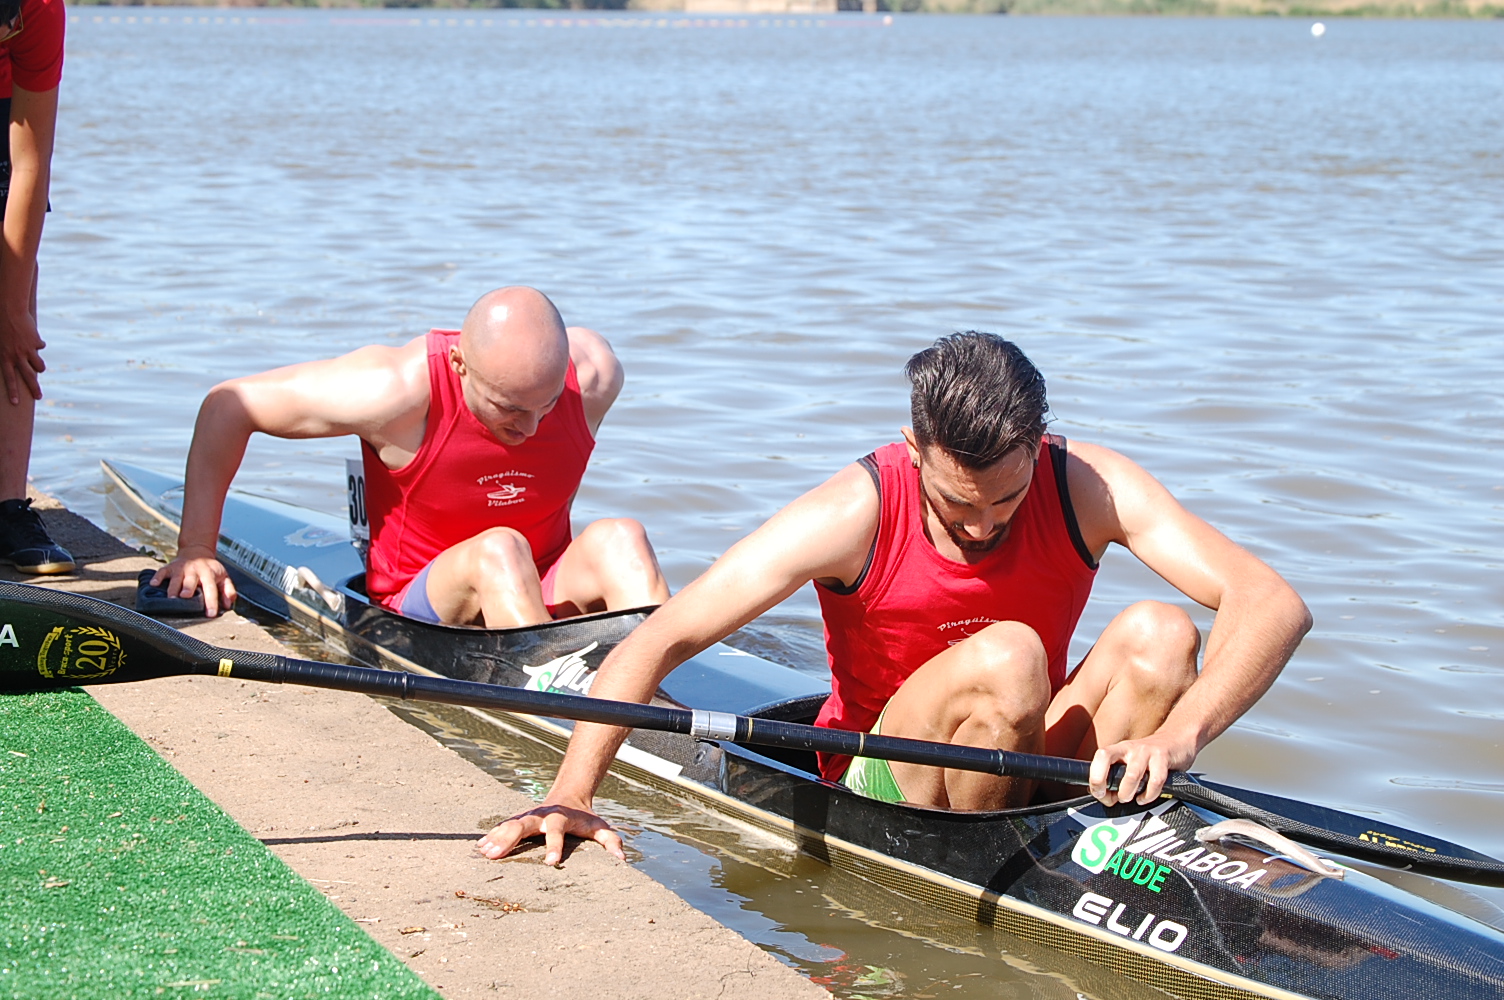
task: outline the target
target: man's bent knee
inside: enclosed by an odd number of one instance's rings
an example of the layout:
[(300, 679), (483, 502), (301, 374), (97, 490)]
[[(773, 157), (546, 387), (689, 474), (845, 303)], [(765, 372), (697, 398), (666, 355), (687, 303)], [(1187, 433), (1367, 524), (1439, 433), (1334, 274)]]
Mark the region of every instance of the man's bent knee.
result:
[(644, 526), (636, 520), (625, 518), (609, 518), (592, 522), (580, 536), (588, 557), (601, 573), (618, 580), (634, 580), (644, 575), (649, 580), (657, 579), (656, 558)]
[(1121, 640), (1125, 645), (1135, 684), (1146, 689), (1163, 689), (1181, 692), (1196, 679), (1195, 665), (1201, 639), (1199, 631), (1183, 609), (1159, 602), (1145, 601), (1132, 606), (1123, 613)]
[(1037, 633), (1024, 623), (1009, 621), (995, 623), (957, 644), (952, 651), (961, 653), (952, 666), (952, 675), (962, 687), (995, 692), (1007, 703), (1048, 702), (1048, 656)]
[(1014, 666), (1023, 667), (1043, 666), (1047, 664), (1047, 655), (1038, 634), (1027, 625), (1013, 620), (994, 623), (955, 644), (967, 654), (967, 660), (982, 668)]
[(644, 526), (636, 520), (627, 518), (606, 518), (591, 523), (581, 535), (581, 540), (587, 540), (595, 550), (610, 553), (635, 554), (650, 546)]
[(478, 574), (491, 578), (516, 576), (525, 572), (536, 574), (530, 545), (524, 535), (511, 528), (499, 527), (489, 529), (471, 539), (468, 545), (471, 564)]
[(1200, 645), (1199, 631), (1186, 612), (1175, 606), (1155, 601), (1143, 601), (1131, 606), (1122, 613), (1119, 623), (1122, 633), (1120, 640), (1133, 647), (1132, 652), (1170, 652), (1194, 656)]

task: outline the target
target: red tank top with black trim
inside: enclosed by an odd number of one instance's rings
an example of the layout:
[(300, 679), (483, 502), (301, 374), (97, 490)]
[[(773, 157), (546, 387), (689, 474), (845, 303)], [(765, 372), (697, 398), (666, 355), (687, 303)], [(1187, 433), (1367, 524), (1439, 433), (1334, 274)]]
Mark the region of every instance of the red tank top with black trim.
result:
[[(1055, 435), (1045, 435), (1028, 492), (1013, 517), (1008, 539), (976, 564), (955, 562), (940, 554), (926, 534), (919, 476), (902, 442), (885, 446), (863, 459), (880, 492), (880, 522), (869, 563), (852, 591), (817, 585), (833, 688), (815, 724), (860, 732), (870, 731), (890, 698), (910, 675), (939, 653), (990, 624), (1004, 620), (1025, 623), (1038, 634), (1047, 653), (1052, 691), (1065, 683), (1069, 642), (1094, 582), (1096, 562), (1081, 539), (1065, 484), (1065, 440)], [(820, 771), (825, 778), (837, 781), (849, 765), (850, 757), (820, 754)]]
[(367, 513), (371, 535), (367, 564), (367, 590), (372, 599), (385, 604), (441, 552), (492, 527), (510, 527), (527, 537), (540, 576), (560, 557), (571, 541), (570, 503), (582, 479), (595, 443), (586, 419), (576, 370), (570, 362), (563, 393), (552, 410), (540, 420), (536, 433), (518, 446), (504, 445), (485, 428), (465, 404), (460, 378), (449, 362), (450, 347), (458, 342), (459, 332), (435, 330), (426, 335), (430, 401), (423, 441), (416, 456), (399, 470), (388, 469), (371, 446), (363, 442)]

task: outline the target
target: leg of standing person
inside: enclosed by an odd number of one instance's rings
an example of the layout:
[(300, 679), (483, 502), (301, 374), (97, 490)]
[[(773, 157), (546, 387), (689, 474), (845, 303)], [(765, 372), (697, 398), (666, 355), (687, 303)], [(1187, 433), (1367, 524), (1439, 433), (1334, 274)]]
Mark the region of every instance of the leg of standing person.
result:
[[(76, 567), (72, 555), (52, 540), (38, 513), (31, 508), (31, 500), (26, 498), (28, 473), (35, 419), (36, 398), (23, 389), (14, 403), (9, 398), (0, 402), (5, 410), (0, 426), (0, 562), (7, 562), (23, 573), (50, 575), (70, 572)], [(36, 274), (34, 270), (31, 297), (31, 314), (36, 317)], [(3, 216), (4, 199), (0, 199), (0, 216)]]
[[(36, 401), (42, 395), (37, 376), (45, 369), (36, 319), (37, 253), (48, 207), (48, 196), (67, 19), (62, 3), (26, 5), (24, 45), (7, 45), (2, 53), (9, 66), (0, 111), (6, 135), (0, 146), (0, 215), (3, 220), (3, 251), (0, 255), (0, 388), (5, 389), (0, 401), (0, 560), (28, 573), (61, 573), (74, 569), (71, 556), (51, 540), (41, 519), (25, 496)], [(22, 33), (22, 0), (0, 0), (0, 21), (7, 25), (6, 41)]]

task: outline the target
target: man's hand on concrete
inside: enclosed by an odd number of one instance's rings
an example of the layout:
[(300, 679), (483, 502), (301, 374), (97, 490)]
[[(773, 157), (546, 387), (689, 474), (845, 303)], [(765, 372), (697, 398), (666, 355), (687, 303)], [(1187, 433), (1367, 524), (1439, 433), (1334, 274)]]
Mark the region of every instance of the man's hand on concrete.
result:
[(46, 367), (39, 353), (46, 345), (38, 333), (35, 319), (27, 310), (17, 313), (11, 310), (0, 311), (0, 372), (3, 376), (7, 397), (12, 405), (19, 405), (23, 390), (39, 401), (43, 397), (38, 376)]
[(208, 553), (190, 547), (181, 549), (175, 559), (156, 572), (151, 581), (153, 586), (160, 586), (164, 580), (168, 581), (166, 589), (169, 596), (187, 599), (202, 588), (206, 617), (212, 618), (233, 607), (238, 593), (226, 570), (212, 552)]
[[(1170, 771), (1187, 769), (1196, 758), (1196, 748), (1171, 737), (1156, 734), (1146, 738), (1123, 741), (1098, 749), (1092, 760), (1089, 777), (1091, 794), (1107, 805), (1135, 802), (1140, 805), (1150, 805), (1159, 798)], [(1118, 791), (1108, 790), (1107, 780), (1111, 767), (1122, 762), (1126, 768)]]
[(503, 858), (525, 839), (542, 835), (545, 840), (545, 863), (552, 866), (561, 863), (566, 834), (595, 841), (620, 860), (625, 860), (621, 837), (602, 819), (591, 811), (587, 805), (546, 801), (543, 805), (514, 816), (493, 829), (478, 842), (477, 851), (492, 860)]

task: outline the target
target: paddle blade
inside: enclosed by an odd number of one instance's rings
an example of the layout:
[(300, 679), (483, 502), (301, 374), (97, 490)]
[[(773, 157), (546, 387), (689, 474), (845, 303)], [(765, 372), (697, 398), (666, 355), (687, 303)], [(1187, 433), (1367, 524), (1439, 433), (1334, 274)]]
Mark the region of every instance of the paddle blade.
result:
[[(222, 651), (162, 624), (108, 602), (31, 585), (0, 583), (0, 691), (35, 691), (94, 684), (133, 681), (180, 674), (218, 672)], [(236, 654), (238, 664), (246, 654)]]
[(1224, 815), (1250, 819), (1309, 846), (1390, 867), (1415, 871), (1429, 876), (1484, 885), (1504, 886), (1504, 862), (1461, 845), (1368, 818), (1272, 795), (1232, 787), (1177, 773), (1166, 788), (1176, 797)]

